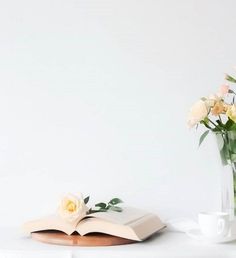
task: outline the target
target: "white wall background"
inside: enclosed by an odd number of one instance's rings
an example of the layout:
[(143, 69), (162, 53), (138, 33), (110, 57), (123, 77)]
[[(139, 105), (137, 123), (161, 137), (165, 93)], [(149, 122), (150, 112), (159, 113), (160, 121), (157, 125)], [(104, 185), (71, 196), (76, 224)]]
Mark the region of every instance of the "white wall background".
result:
[(201, 210), (211, 210), (218, 209), (220, 205), (220, 178), (218, 158), (213, 138), (209, 138), (201, 148), (197, 148), (200, 132), (189, 131), (186, 125), (186, 115), (191, 104), (200, 97), (216, 91), (223, 81), (224, 72), (230, 72), (236, 61), (236, 18), (235, 14), (236, 4), (235, 0), (179, 0), (119, 0), (43, 0), (39, 1), (25, 0), (0, 0), (0, 207), (0, 225), (9, 224), (20, 225), (23, 221), (54, 211), (60, 198), (63, 193), (81, 191), (86, 195), (90, 194), (94, 202), (105, 200), (118, 195), (129, 205), (138, 206), (157, 212), (164, 219), (182, 216), (194, 217)]

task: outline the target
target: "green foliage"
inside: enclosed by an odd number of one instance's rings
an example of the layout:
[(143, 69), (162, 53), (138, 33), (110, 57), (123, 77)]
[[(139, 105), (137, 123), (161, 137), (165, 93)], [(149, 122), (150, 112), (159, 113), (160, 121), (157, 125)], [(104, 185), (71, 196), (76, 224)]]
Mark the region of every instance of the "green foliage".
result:
[(236, 93), (231, 89), (229, 89), (228, 93), (230, 93), (236, 95)]
[(113, 211), (118, 212), (122, 212), (122, 208), (116, 205), (122, 203), (123, 201), (121, 199), (117, 198), (113, 198), (107, 203), (102, 202), (95, 204), (95, 208), (90, 208), (87, 213), (87, 214), (91, 214), (97, 212), (106, 212), (110, 210)]
[(95, 207), (100, 207), (101, 209), (105, 209), (107, 205), (106, 204), (106, 203), (101, 202), (96, 204), (95, 203)]
[(208, 118), (203, 119), (205, 120), (200, 121), (200, 124), (202, 124), (207, 128), (211, 130), (212, 130), (212, 126), (211, 128), (208, 121)]
[[(236, 96), (236, 92), (228, 87), (230, 85), (223, 84), (217, 93), (212, 95), (208, 97), (202, 97), (199, 101), (194, 104), (190, 112), (190, 117), (189, 121), (190, 128), (196, 119), (196, 129), (199, 124), (204, 125), (207, 129), (200, 137), (199, 142), (199, 146), (201, 145), (211, 130), (217, 137), (220, 148), (220, 152), (223, 164), (227, 164), (230, 162), (236, 162), (236, 106), (235, 102)], [(236, 83), (236, 78), (226, 73), (225, 79), (232, 83)]]
[(225, 129), (228, 131), (232, 130), (231, 129), (234, 125), (235, 124), (234, 121), (233, 121), (229, 118), (225, 125)]
[(227, 74), (226, 75), (225, 79), (231, 82), (236, 83), (236, 79), (233, 77)]
[(236, 162), (236, 130), (232, 131), (228, 131), (223, 133), (216, 133), (216, 137), (220, 153), (222, 164), (225, 165), (231, 164), (235, 162)]
[(204, 132), (201, 136), (199, 140), (199, 148), (200, 146), (210, 131), (211, 130), (208, 130)]
[(87, 204), (89, 202), (90, 196), (88, 196), (84, 199), (84, 203)]
[(109, 204), (114, 205), (121, 203), (122, 203), (122, 200), (118, 198), (114, 198), (110, 200), (109, 203)]

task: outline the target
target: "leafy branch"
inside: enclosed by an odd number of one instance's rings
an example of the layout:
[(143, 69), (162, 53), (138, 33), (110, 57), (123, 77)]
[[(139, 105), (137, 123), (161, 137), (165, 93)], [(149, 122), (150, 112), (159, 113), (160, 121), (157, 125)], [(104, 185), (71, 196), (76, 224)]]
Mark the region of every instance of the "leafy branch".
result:
[(229, 82), (236, 83), (236, 79), (233, 77), (227, 74), (225, 75), (225, 79), (229, 81)]
[(114, 198), (112, 199), (107, 203), (102, 202), (95, 204), (95, 206), (94, 208), (90, 208), (87, 212), (87, 214), (90, 214), (98, 212), (105, 212), (109, 211), (109, 210), (118, 212), (122, 212), (122, 208), (116, 205), (121, 203), (124, 202), (120, 199), (118, 198)]

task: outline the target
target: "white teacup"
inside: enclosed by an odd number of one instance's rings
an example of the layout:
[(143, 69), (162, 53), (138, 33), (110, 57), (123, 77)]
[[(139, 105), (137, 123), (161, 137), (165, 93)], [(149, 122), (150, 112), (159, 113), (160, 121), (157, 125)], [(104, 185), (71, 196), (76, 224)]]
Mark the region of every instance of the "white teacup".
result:
[(226, 237), (230, 232), (231, 225), (230, 221), (230, 217), (228, 213), (220, 212), (200, 212), (198, 216), (198, 220), (200, 228), (201, 231), (203, 235), (210, 238), (221, 237)]

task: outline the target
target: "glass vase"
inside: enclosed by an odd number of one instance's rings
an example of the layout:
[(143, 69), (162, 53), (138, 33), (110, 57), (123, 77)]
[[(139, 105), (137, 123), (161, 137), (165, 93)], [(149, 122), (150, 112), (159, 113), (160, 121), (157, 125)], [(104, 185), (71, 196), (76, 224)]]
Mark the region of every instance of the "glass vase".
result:
[(221, 181), (221, 203), (222, 211), (229, 213), (232, 220), (236, 215), (236, 131), (230, 131), (222, 133), (216, 133), (217, 142), (220, 154), (222, 166)]

